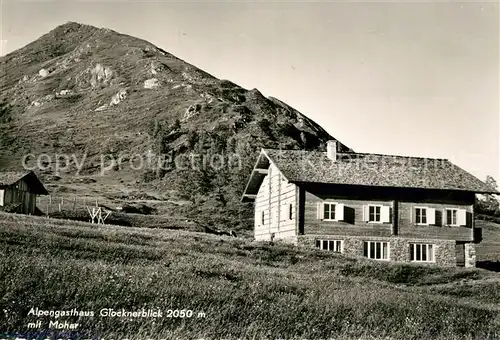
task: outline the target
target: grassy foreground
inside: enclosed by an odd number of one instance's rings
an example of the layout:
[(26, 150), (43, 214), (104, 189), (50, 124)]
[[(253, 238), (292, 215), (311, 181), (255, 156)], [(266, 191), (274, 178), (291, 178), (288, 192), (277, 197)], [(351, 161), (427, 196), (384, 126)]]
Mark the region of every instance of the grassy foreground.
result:
[(319, 251), (300, 249), (284, 245), (269, 245), (190, 232), (105, 226), (99, 227), (84, 223), (0, 214), (0, 334), (27, 331), (27, 323), (41, 319), (45, 324), (55, 318), (27, 316), (31, 307), (46, 310), (67, 310), (74, 309), (98, 312), (103, 308), (135, 310), (139, 308), (193, 310), (191, 318), (157, 318), (65, 317), (58, 319), (81, 324), (77, 331), (63, 333), (70, 336), (141, 339), (194, 338), (217, 339), (223, 338), (274, 339), (380, 338), (395, 339), (495, 339), (500, 337), (500, 274), (483, 271), (381, 263), (355, 259)]

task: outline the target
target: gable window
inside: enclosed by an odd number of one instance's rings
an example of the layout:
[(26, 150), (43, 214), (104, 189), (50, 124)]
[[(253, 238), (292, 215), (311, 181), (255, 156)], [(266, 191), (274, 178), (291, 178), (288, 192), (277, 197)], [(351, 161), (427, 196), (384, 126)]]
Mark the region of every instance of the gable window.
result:
[(264, 224), (265, 220), (265, 213), (263, 210), (261, 213), (261, 225), (264, 225), (265, 223)]
[(370, 258), (371, 259), (384, 260), (388, 260), (389, 258), (389, 243), (387, 242), (369, 241), (365, 241), (364, 244), (364, 257)]
[(323, 250), (331, 251), (341, 253), (343, 248), (343, 241), (341, 240), (318, 240), (320, 239), (316, 240), (316, 248)]
[(291, 204), (289, 204), (289, 220), (292, 220), (293, 216), (293, 205)]
[(431, 244), (410, 244), (410, 260), (413, 262), (434, 262), (434, 246)]

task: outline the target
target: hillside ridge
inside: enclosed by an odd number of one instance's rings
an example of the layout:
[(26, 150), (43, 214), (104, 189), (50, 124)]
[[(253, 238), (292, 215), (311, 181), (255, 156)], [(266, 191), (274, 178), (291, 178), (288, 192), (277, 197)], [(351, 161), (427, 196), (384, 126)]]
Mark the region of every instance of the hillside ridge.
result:
[[(31, 156), (25, 161), (28, 166), (34, 167), (56, 192), (64, 185), (72, 190), (88, 191), (84, 184), (77, 187), (69, 185), (75, 174), (94, 177), (100, 192), (126, 192), (129, 188), (176, 193), (187, 198), (195, 196), (203, 201), (210, 200), (224, 192), (224, 203), (237, 200), (255, 160), (258, 151), (261, 147), (286, 149), (325, 150), (326, 141), (335, 139), (320, 126), (303, 114), (276, 98), (267, 98), (257, 89), (248, 90), (228, 80), (219, 79), (144, 40), (110, 30), (68, 21), (27, 45), (0, 58), (0, 88), (2, 92), (0, 99), (0, 169), (19, 169), (26, 154)], [(192, 154), (225, 155), (237, 154), (242, 160), (238, 169), (180, 171), (165, 167), (165, 156), (175, 157)], [(137, 156), (152, 155), (154, 166), (134, 170), (130, 160)], [(103, 159), (110, 160), (120, 159), (120, 164), (112, 164), (112, 170), (102, 174)], [(342, 151), (350, 151), (348, 147), (339, 142)], [(63, 155), (64, 161), (57, 161), (57, 155)], [(193, 189), (187, 191), (186, 182)]]

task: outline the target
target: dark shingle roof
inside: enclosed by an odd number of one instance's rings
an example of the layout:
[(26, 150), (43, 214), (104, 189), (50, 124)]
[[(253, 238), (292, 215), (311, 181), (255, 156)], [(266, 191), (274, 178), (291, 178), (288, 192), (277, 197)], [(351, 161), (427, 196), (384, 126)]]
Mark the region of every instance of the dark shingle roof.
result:
[(445, 159), (436, 159), (372, 154), (350, 153), (339, 153), (336, 161), (331, 161), (324, 152), (266, 149), (262, 150), (290, 182), (309, 182), (356, 185), (413, 188), (456, 190), (469, 191), (479, 193), (491, 193), (495, 191), (484, 183), (469, 173)]
[(34, 172), (30, 171), (10, 171), (6, 172), (0, 172), (0, 188), (8, 187), (14, 184), (23, 178), (27, 181), (35, 193), (39, 194), (44, 195), (48, 194), (48, 192)]
[(22, 171), (24, 172), (18, 171), (11, 171), (7, 172), (0, 172), (0, 187), (5, 186), (9, 186), (15, 183), (24, 177), (29, 174), (29, 171)]

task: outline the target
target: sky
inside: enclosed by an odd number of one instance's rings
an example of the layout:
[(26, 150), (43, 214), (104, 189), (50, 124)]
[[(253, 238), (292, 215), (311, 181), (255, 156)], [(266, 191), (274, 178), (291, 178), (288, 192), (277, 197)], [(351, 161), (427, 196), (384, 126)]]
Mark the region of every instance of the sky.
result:
[(333, 136), (356, 151), (425, 157), (446, 158), (483, 180), (490, 174), (500, 183), (500, 59), (499, 6), (497, 2), (310, 1), (210, 1), (182, 2), (82, 1), (24, 2), (3, 0), (1, 4), (1, 55), (22, 47), (61, 24), (71, 21), (107, 28), (144, 39), (221, 79), (228, 79), (248, 89), (257, 88), (266, 96), (272, 96), (284, 101), (321, 125)]

